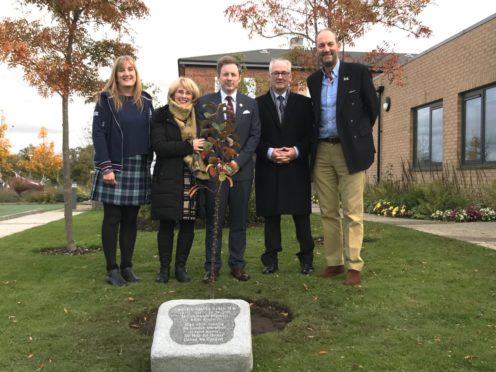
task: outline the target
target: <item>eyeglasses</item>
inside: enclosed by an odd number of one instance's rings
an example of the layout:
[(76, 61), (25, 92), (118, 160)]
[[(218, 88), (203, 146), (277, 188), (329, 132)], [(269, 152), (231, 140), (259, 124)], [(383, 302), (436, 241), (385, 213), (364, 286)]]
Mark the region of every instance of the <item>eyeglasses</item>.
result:
[(284, 71), (275, 71), (271, 72), (271, 74), (273, 77), (276, 77), (280, 75), (284, 77), (288, 76), (292, 72)]
[(179, 88), (179, 89), (176, 90), (175, 94), (177, 94), (187, 96), (193, 96), (193, 93), (191, 91)]

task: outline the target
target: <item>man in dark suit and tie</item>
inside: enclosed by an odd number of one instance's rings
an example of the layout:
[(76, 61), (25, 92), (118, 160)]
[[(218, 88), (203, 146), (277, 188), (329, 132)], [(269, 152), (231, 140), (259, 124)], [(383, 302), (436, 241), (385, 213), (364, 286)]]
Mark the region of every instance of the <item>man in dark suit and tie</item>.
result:
[[(238, 155), (229, 164), (234, 171), (233, 180), (234, 185), (230, 188), (228, 182), (222, 183), (217, 236), (217, 244), (214, 267), (212, 271), (212, 242), (215, 231), (214, 224), (214, 195), (207, 191), (206, 204), (206, 254), (204, 282), (215, 281), (219, 274), (221, 263), (222, 222), (224, 221), (227, 205), (229, 209), (229, 257), (228, 262), (232, 276), (241, 281), (247, 281), (250, 277), (245, 271), (246, 263), (244, 257), (246, 245), (246, 232), (248, 205), (254, 174), (253, 156), (257, 147), (260, 137), (260, 124), (257, 104), (255, 100), (237, 91), (240, 80), (240, 67), (238, 61), (230, 56), (224, 56), (217, 62), (217, 76), (222, 89), (216, 93), (206, 95), (200, 98), (197, 105), (198, 119), (199, 124), (205, 117), (206, 103), (213, 103), (217, 105), (223, 103), (233, 110), (227, 110), (227, 116), (234, 110), (234, 120), (235, 132), (238, 137), (237, 141), (241, 147), (238, 151)], [(215, 180), (209, 180), (207, 186), (211, 189), (215, 189)]]
[(310, 221), (311, 205), (311, 186), (309, 162), (310, 142), (312, 132), (313, 114), (311, 100), (304, 96), (290, 92), (289, 88), (291, 81), (291, 61), (284, 59), (273, 59), (269, 64), (270, 90), (264, 95), (257, 97), (261, 124), (261, 139), (257, 150), (255, 184), (257, 215), (264, 216), (264, 228), (265, 250), (261, 257), (264, 274), (272, 274), (278, 270), (278, 252), (282, 251), (280, 222), (282, 214), (291, 214), (295, 225), (296, 235), (300, 248), (298, 255), (300, 263), (301, 273), (306, 274), (313, 272), (313, 253), (314, 243), (311, 233)]
[(363, 195), (365, 179), (365, 171), (373, 163), (375, 150), (373, 140), (372, 129), (379, 112), (379, 102), (370, 72), (364, 65), (339, 61), (340, 44), (337, 40), (335, 33), (328, 29), (323, 29), (316, 35), (316, 51), (321, 67), (306, 80), (313, 103), (315, 118), (315, 125), (312, 141), (311, 165), (313, 178), (320, 205), (327, 267), (319, 276), (327, 278), (342, 274), (348, 268), (345, 285), (356, 286), (361, 283), (361, 271), (364, 264), (360, 254), (363, 238)]

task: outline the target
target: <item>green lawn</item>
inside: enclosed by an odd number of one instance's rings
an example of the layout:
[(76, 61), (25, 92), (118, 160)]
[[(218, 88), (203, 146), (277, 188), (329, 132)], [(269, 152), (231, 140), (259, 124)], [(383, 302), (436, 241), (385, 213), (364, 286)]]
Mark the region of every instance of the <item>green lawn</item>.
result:
[[(233, 280), (224, 268), (219, 279), (216, 298), (269, 299), (290, 308), (295, 319), (282, 331), (253, 336), (254, 371), (490, 371), (496, 369), (496, 252), (473, 245), (394, 226), (366, 223), (366, 239), (363, 252), (365, 263), (362, 288), (349, 288), (341, 284), (343, 278), (324, 279), (299, 274), (292, 220), (286, 217), (283, 221), (284, 250), (280, 258), (280, 271), (274, 276), (262, 276), (259, 257), (263, 249), (262, 227), (249, 228), (247, 256), (250, 281), (243, 283)], [(198, 230), (188, 268), (193, 280), (186, 285), (173, 280), (166, 285), (154, 283), (158, 265), (155, 233), (140, 233), (135, 254), (135, 270), (144, 280), (138, 284), (116, 289), (106, 284), (103, 254), (99, 252), (82, 256), (48, 256), (40, 254), (41, 249), (62, 246), (64, 239), (64, 224), (60, 221), (0, 239), (0, 322), (0, 371), (148, 371), (152, 337), (142, 335), (129, 328), (129, 321), (139, 314), (156, 308), (163, 302), (174, 299), (209, 299), (209, 288), (201, 282), (204, 255), (202, 230)], [(76, 239), (79, 245), (92, 246), (99, 245), (101, 212), (89, 212), (74, 217)], [(316, 248), (315, 267), (319, 270), (325, 266), (321, 247)], [(313, 216), (314, 237), (321, 235), (318, 216)]]
[(28, 203), (24, 204), (12, 203), (0, 203), (0, 218), (11, 218), (28, 213), (32, 213), (44, 211), (54, 210), (63, 208), (63, 204), (59, 203), (55, 204), (42, 204)]

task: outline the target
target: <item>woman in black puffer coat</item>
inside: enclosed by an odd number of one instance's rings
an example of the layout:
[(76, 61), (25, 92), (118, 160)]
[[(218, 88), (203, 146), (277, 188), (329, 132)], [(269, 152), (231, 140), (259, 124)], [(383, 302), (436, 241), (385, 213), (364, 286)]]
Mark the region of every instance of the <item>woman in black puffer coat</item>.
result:
[(170, 275), (170, 268), (174, 239), (174, 227), (178, 222), (179, 228), (175, 261), (175, 276), (178, 281), (183, 282), (191, 281), (185, 267), (193, 241), (196, 215), (197, 194), (190, 197), (190, 189), (196, 185), (198, 179), (207, 179), (209, 175), (205, 171), (205, 166), (199, 154), (203, 150), (204, 139), (197, 138), (197, 130), (194, 105), (199, 96), (199, 90), (196, 84), (189, 78), (181, 77), (171, 84), (168, 94), (168, 104), (156, 110), (152, 116), (151, 135), (152, 148), (156, 155), (156, 162), (152, 176), (151, 215), (152, 219), (160, 220), (160, 225), (157, 237), (160, 266), (156, 281), (162, 283), (167, 283)]

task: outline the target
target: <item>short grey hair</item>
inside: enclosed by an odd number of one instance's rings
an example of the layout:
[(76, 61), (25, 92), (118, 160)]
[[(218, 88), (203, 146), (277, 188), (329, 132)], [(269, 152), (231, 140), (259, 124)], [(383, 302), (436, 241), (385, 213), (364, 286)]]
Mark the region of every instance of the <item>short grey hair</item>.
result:
[(269, 73), (272, 73), (273, 64), (281, 62), (287, 65), (287, 67), (290, 73), (292, 68), (292, 64), (288, 59), (278, 58), (272, 58), (269, 65)]

